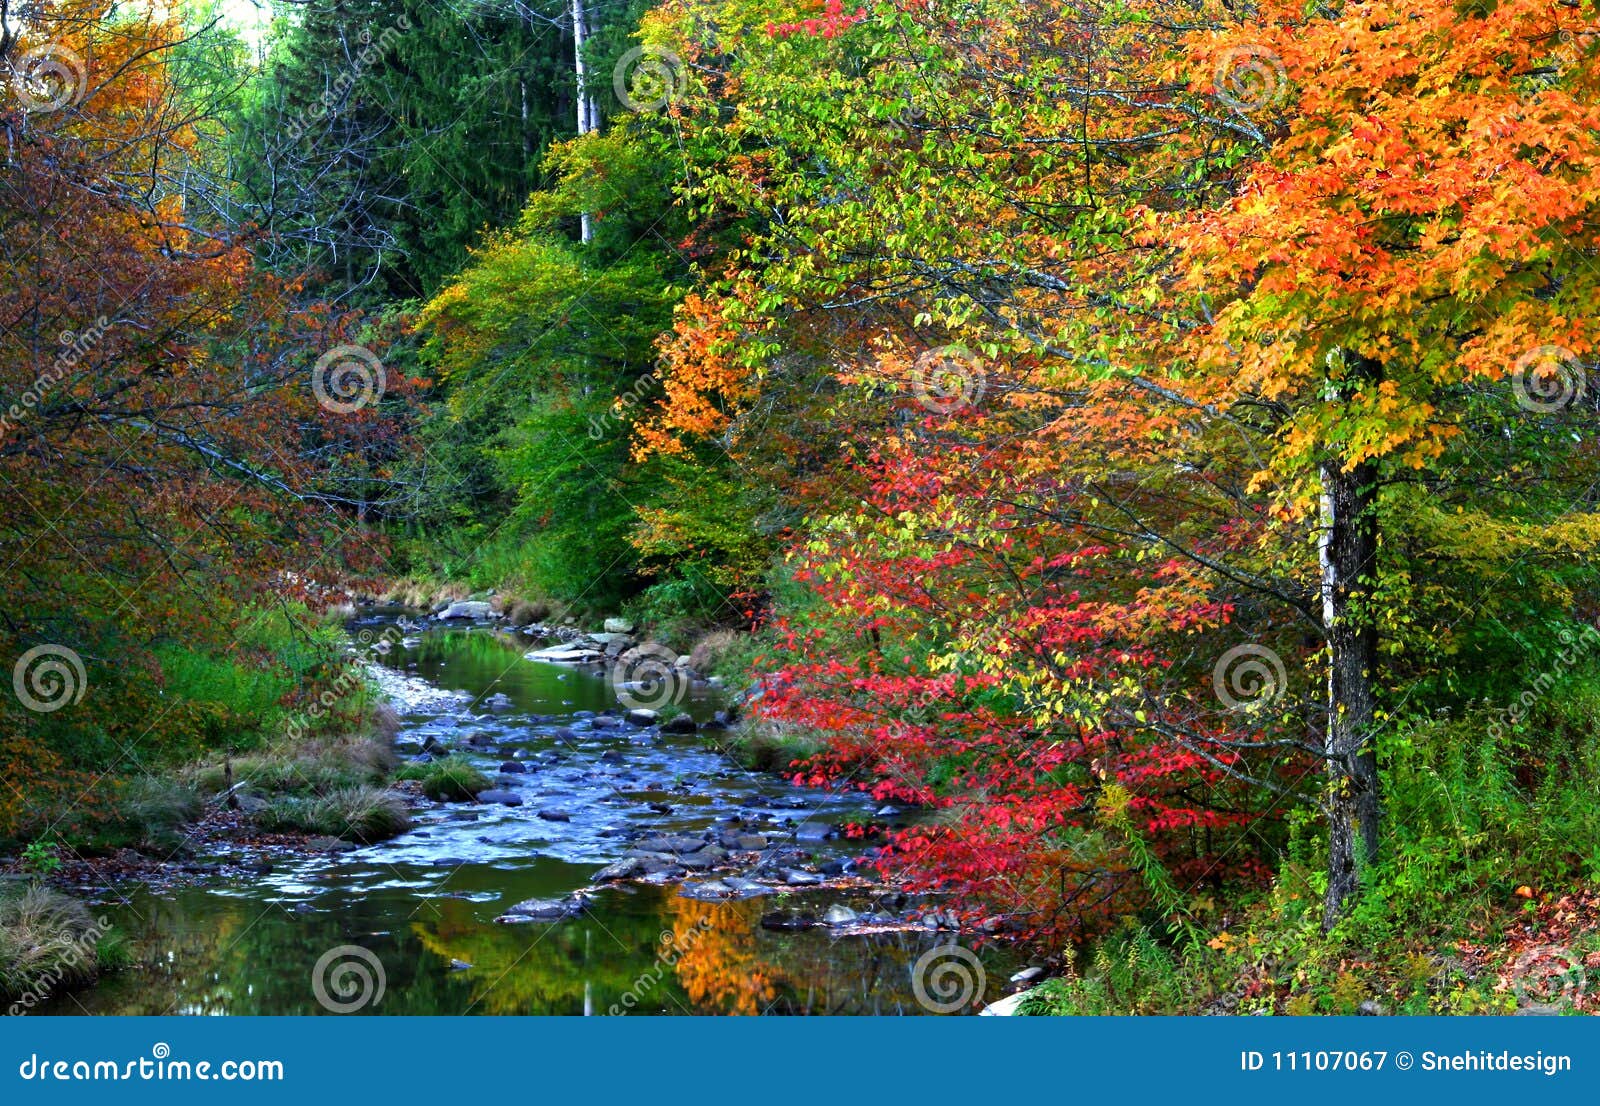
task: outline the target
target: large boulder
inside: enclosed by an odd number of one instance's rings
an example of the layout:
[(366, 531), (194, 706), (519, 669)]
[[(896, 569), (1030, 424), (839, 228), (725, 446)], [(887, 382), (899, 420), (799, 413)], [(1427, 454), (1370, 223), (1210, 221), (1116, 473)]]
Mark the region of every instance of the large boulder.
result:
[(491, 604), (486, 601), (457, 601), (451, 603), (436, 616), (441, 620), (466, 619), (477, 619), (491, 617), (493, 613)]
[(635, 630), (635, 624), (629, 619), (617, 617), (604, 619), (603, 630), (609, 634), (632, 634)]

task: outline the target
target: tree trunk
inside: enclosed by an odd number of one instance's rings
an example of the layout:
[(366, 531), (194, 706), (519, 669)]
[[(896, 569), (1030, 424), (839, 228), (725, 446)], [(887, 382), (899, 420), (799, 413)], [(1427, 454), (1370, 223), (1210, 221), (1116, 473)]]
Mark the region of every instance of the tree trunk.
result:
[[(572, 0), (571, 8), (574, 31), (574, 51), (576, 82), (577, 130), (580, 136), (591, 132), (596, 126), (597, 107), (588, 89), (587, 64), (583, 53), (588, 37), (587, 14), (582, 0)], [(581, 214), (581, 240), (587, 244), (592, 238), (592, 225), (590, 213), (586, 211)]]
[[(1348, 468), (1337, 457), (1321, 466), (1322, 528), (1319, 549), (1324, 620), (1329, 652), (1327, 728), (1324, 747), (1328, 777), (1329, 866), (1323, 928), (1332, 928), (1360, 887), (1362, 869), (1377, 858), (1379, 826), (1379, 783), (1373, 737), (1378, 637), (1370, 602), (1377, 565), (1376, 465), (1364, 462)], [(1357, 376), (1375, 381), (1379, 365), (1363, 361)]]

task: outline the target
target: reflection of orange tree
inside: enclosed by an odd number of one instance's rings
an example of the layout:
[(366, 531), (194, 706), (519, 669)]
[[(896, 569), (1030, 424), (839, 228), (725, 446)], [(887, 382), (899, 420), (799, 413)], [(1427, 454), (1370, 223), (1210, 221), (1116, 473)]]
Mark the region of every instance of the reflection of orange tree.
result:
[(751, 1015), (759, 1013), (776, 997), (781, 976), (779, 967), (763, 960), (757, 946), (755, 931), (758, 909), (756, 901), (707, 903), (676, 896), (670, 901), (675, 949), (682, 950), (675, 965), (678, 980), (694, 1006), (732, 1014)]

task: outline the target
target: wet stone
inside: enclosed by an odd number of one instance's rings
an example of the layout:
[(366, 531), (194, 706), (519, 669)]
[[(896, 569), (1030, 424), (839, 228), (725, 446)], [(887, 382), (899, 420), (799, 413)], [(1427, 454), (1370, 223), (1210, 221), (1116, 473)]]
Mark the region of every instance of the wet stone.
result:
[(524, 800), (522, 796), (513, 791), (501, 789), (490, 789), (478, 793), (476, 797), (480, 803), (496, 803), (509, 806), (519, 806), (523, 804)]

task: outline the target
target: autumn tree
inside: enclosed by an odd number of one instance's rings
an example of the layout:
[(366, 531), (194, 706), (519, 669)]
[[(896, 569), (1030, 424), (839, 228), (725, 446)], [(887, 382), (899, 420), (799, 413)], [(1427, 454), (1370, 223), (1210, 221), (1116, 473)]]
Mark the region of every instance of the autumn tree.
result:
[(254, 273), (246, 246), (195, 199), (200, 96), (181, 82), (174, 60), (198, 32), (163, 10), (88, 2), (27, 10), (7, 23), (5, 98), (0, 113), (7, 153), (0, 174), (7, 201), (0, 210), (0, 472), (5, 504), (0, 549), (7, 565), (0, 639), (19, 686), (32, 695), (6, 698), (7, 727), (23, 737), (5, 746), (8, 775), (41, 783), (33, 799), (128, 756), (179, 703), (157, 709), (160, 675), (147, 650), (176, 636), (221, 647), (250, 637), (248, 626), (232, 624), (248, 602), (272, 592), (303, 594), (346, 568), (323, 542), (341, 519), (310, 492), (313, 465), (288, 427), (314, 428), (334, 415), (316, 402), (312, 368), (319, 352), (341, 339), (328, 313), (298, 308), (293, 288)]
[[(1593, 323), (1596, 178), (1595, 42), (1576, 7), (1538, 2), (1424, 5), (1397, 1), (1350, 4), (1305, 19), (1297, 6), (1267, 3), (1248, 19), (1194, 39), (1191, 64), (1240, 71), (1219, 104), (1261, 135), (1262, 157), (1238, 179), (1226, 205), (1184, 219), (1174, 235), (1170, 211), (1151, 215), (1151, 235), (1181, 248), (1186, 284), (1202, 322), (1183, 344), (1202, 377), (1189, 386), (1195, 399), (1236, 411), (1245, 403), (1270, 412), (1271, 442), (1254, 479), (1272, 484), (1279, 508), (1315, 520), (1326, 653), (1329, 864), (1325, 923), (1334, 924), (1378, 854), (1380, 835), (1379, 759), (1385, 636), (1396, 620), (1393, 544), (1400, 514), (1431, 511), (1404, 488), (1447, 486), (1467, 454), (1565, 422), (1588, 422)], [(1600, 536), (1600, 517), (1581, 488), (1575, 498), (1473, 504), (1479, 540), (1500, 548), (1505, 574), (1521, 562), (1581, 559)], [(1558, 479), (1568, 464), (1589, 469), (1588, 447), (1547, 437), (1544, 463)]]

